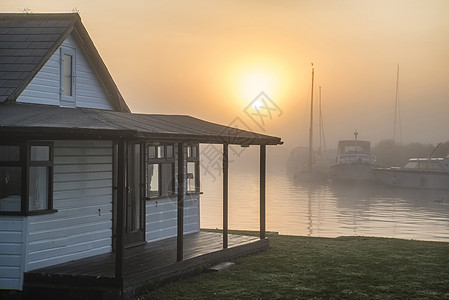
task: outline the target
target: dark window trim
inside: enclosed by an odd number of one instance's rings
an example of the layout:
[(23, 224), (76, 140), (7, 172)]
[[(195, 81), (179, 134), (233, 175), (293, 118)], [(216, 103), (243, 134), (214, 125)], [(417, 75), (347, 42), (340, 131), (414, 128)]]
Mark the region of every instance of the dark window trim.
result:
[[(76, 49), (67, 47), (61, 47), (60, 54), (60, 100), (65, 102), (65, 106), (70, 103), (70, 107), (75, 106), (76, 92), (75, 80), (76, 68)], [(64, 61), (64, 55), (68, 55), (72, 57), (71, 74), (71, 95), (65, 95), (64, 86), (64, 80), (65, 82), (64, 75), (65, 70)]]
[[(159, 199), (170, 198), (176, 195), (175, 188), (175, 167), (176, 157), (175, 152), (176, 146), (175, 148), (175, 143), (160, 143), (156, 144), (149, 142), (145, 144), (145, 159), (144, 164), (145, 168), (145, 181), (148, 176), (147, 171), (148, 170), (147, 166), (150, 164), (158, 164), (158, 196), (147, 196), (147, 182), (145, 182), (145, 200), (155, 200)], [(161, 189), (162, 181), (162, 164), (171, 164), (172, 172), (173, 176), (172, 185), (171, 189), (174, 192), (167, 195), (162, 195), (162, 187)], [(164, 146), (164, 157), (162, 158), (157, 157), (158, 155), (158, 147)], [(173, 146), (173, 153), (172, 157), (167, 157), (167, 146)], [(155, 152), (156, 158), (150, 158), (149, 147), (155, 147)]]
[[(155, 145), (156, 144), (150, 143), (146, 143), (145, 146), (145, 155), (147, 164), (149, 161), (156, 163), (159, 161), (162, 162), (175, 161), (175, 155), (174, 151), (175, 147), (174, 148), (175, 143), (163, 143)], [(161, 146), (165, 147), (164, 148), (164, 157), (160, 158), (161, 157), (157, 157), (158, 153), (157, 148)], [(152, 158), (150, 158), (148, 148), (151, 147), (156, 147), (155, 151), (156, 157)], [(173, 156), (171, 157), (167, 157), (167, 146), (172, 146), (173, 148)]]
[[(0, 161), (0, 166), (4, 166), (21, 167), (21, 211), (0, 211), (0, 215), (14, 215), (25, 216), (45, 214), (55, 213), (58, 210), (53, 209), (53, 189), (54, 145), (53, 141), (42, 141), (32, 140), (30, 141), (20, 141), (0, 142), (0, 145), (4, 145), (19, 146), (20, 148), (19, 161), (9, 162)], [(37, 210), (29, 211), (29, 173), (30, 167), (47, 167), (49, 168), (47, 209)], [(31, 146), (50, 146), (49, 152), (50, 160), (48, 161), (31, 161)]]
[[(190, 162), (194, 162), (195, 164), (195, 176), (196, 174), (195, 181), (195, 191), (187, 191), (187, 187), (186, 190), (186, 194), (189, 195), (197, 194), (201, 194), (200, 189), (200, 167), (199, 160), (200, 162), (199, 155), (199, 143), (196, 143), (192, 144), (187, 144), (186, 147), (190, 148), (190, 152), (192, 155), (193, 153), (193, 148), (196, 148), (195, 156), (189, 156), (187, 155), (185, 169), (187, 173), (187, 163)], [(186, 153), (189, 153), (189, 151), (186, 151)]]
[(55, 213), (59, 211), (55, 209), (47, 209), (45, 210), (39, 210), (31, 211), (27, 213), (27, 216), (39, 215)]
[(164, 164), (170, 164), (171, 166), (172, 177), (171, 184), (171, 190), (174, 191), (170, 194), (166, 195), (159, 194), (158, 198), (159, 197), (170, 197), (171, 194), (175, 194), (175, 161), (173, 161), (171, 159), (164, 162), (159, 163), (159, 172), (158, 176), (159, 176), (158, 180), (159, 186), (159, 193), (162, 193), (162, 178), (163, 174), (162, 173), (162, 169), (161, 165)]
[[(147, 182), (145, 182), (145, 200), (149, 201), (152, 200), (166, 199), (176, 197), (178, 194), (176, 190), (176, 163), (180, 154), (176, 152), (177, 146), (176, 148), (177, 142), (167, 143), (148, 142), (145, 144), (145, 179), (148, 176), (147, 171), (147, 164), (159, 164), (159, 172), (158, 176), (159, 186), (159, 196), (147, 196)], [(187, 162), (195, 162), (195, 191), (185, 191), (185, 195), (199, 195), (203, 193), (200, 190), (200, 154), (199, 143), (189, 143), (185, 145), (185, 149), (184, 153), (186, 158), (185, 161), (185, 172), (187, 172)], [(173, 181), (172, 180), (173, 185), (172, 190), (175, 192), (168, 195), (161, 195), (162, 173), (161, 171), (162, 169), (160, 165), (164, 163), (171, 163), (173, 168), (172, 172), (174, 176)], [(157, 148), (160, 146), (165, 146), (164, 153), (165, 158), (157, 158)], [(150, 158), (148, 148), (152, 146), (156, 147), (155, 151), (156, 157), (154, 158)], [(167, 146), (173, 146), (173, 157), (166, 157), (167, 153)], [(192, 148), (196, 148), (195, 156), (188, 156), (188, 153), (193, 153)]]
[[(145, 201), (161, 200), (165, 199), (174, 198), (175, 198), (179, 195), (176, 193), (174, 193), (166, 196), (156, 196), (148, 198), (149, 197), (145, 198)], [(188, 193), (185, 194), (191, 196), (197, 195), (201, 195), (204, 193), (202, 192), (190, 192)]]
[(173, 198), (177, 197), (177, 193), (173, 193), (172, 194), (161, 196), (159, 196), (145, 197), (146, 202), (147, 201), (157, 200)]

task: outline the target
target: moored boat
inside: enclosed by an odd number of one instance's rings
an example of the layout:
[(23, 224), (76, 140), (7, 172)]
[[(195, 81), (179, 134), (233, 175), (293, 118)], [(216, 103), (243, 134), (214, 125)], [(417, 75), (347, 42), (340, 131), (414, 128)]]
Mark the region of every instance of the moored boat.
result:
[(321, 109), (321, 86), (320, 89), (320, 114), (319, 118), (320, 122), (320, 147), (319, 149), (320, 159), (319, 163), (315, 158), (313, 148), (313, 111), (314, 111), (313, 107), (314, 99), (313, 101), (314, 83), (314, 69), (312, 64), (311, 96), (310, 109), (310, 116), (309, 139), (309, 144), (307, 153), (308, 159), (304, 163), (302, 160), (300, 165), (296, 164), (297, 169), (296, 170), (294, 177), (296, 180), (306, 182), (321, 182), (327, 180), (327, 166), (323, 158), (321, 151), (321, 142), (324, 141), (324, 131), (322, 122)]
[(357, 140), (357, 130), (354, 134), (355, 138), (354, 140), (343, 140), (339, 141), (335, 165), (330, 166), (329, 175), (330, 179), (334, 181), (359, 182), (363, 181), (367, 182), (374, 181), (378, 181), (373, 169), (376, 165), (376, 157), (370, 153), (370, 149), (371, 143), (368, 141), (363, 141)]
[(443, 189), (449, 189), (449, 154), (444, 158), (412, 158), (408, 160), (407, 164), (403, 167), (377, 168), (374, 170), (379, 180), (388, 185), (401, 187), (412, 188)]

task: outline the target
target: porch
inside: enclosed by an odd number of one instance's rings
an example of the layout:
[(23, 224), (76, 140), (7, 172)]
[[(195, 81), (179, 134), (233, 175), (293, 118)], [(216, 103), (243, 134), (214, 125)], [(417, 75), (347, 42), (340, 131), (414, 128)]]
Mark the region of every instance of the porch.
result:
[(124, 254), (124, 267), (122, 279), (115, 277), (115, 253), (109, 253), (31, 271), (25, 273), (24, 286), (25, 293), (29, 295), (44, 293), (51, 288), (51, 296), (58, 290), (67, 296), (67, 291), (74, 290), (82, 294), (92, 293), (105, 299), (119, 299), (132, 295), (140, 286), (153, 282), (170, 279), (195, 270), (195, 269), (219, 262), (233, 259), (266, 250), (269, 246), (269, 241), (260, 237), (229, 234), (227, 239), (228, 247), (223, 249), (223, 234), (203, 231), (184, 236), (183, 261), (177, 261), (177, 237), (125, 249)]

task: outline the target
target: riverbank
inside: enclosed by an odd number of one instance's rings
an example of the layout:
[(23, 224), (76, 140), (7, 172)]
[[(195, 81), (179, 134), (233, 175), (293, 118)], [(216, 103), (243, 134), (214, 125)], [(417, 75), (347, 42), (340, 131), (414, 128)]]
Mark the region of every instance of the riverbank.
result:
[(243, 299), (271, 299), (275, 298), (328, 299), (449, 299), (449, 243), (366, 237), (351, 237), (325, 238), (273, 235), (268, 235), (271, 247), (268, 251), (249, 257), (243, 258), (235, 261), (236, 265), (225, 271), (213, 273), (202, 272), (187, 276), (175, 282), (164, 285), (153, 285), (140, 299)]

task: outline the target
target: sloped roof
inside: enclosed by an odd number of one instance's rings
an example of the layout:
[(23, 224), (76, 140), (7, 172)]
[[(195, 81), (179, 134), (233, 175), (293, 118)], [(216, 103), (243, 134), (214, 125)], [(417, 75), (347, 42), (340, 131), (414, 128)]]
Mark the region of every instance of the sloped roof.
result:
[(36, 137), (49, 139), (58, 138), (70, 139), (85, 138), (99, 138), (116, 139), (121, 137), (134, 138), (141, 138), (159, 140), (193, 141), (203, 143), (207, 143), (247, 145), (257, 145), (264, 144), (271, 145), (282, 144), (281, 138), (251, 132), (209, 122), (185, 115), (138, 114), (114, 111), (80, 108), (63, 108), (56, 106), (39, 105), (20, 103), (13, 103), (9, 104), (0, 104), (0, 136), (6, 136), (17, 137), (25, 134), (28, 138)]
[(74, 33), (80, 41), (84, 51), (92, 63), (100, 78), (105, 85), (116, 110), (127, 112), (130, 111), (88, 34), (81, 22), (79, 15), (75, 13), (67, 14), (0, 14), (0, 102), (15, 102), (17, 98), (37, 73), (62, 43), (69, 34)]

